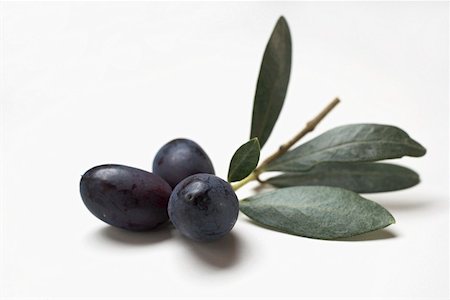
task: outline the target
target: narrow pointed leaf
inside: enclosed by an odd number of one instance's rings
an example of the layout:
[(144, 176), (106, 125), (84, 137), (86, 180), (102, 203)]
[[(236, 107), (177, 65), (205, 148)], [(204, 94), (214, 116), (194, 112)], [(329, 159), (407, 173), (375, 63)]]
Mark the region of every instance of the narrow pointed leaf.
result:
[(248, 176), (257, 166), (259, 160), (260, 154), (260, 148), (259, 143), (257, 138), (254, 138), (249, 141), (238, 148), (238, 150), (234, 154), (231, 160), (229, 168), (228, 177), (228, 181), (232, 182), (241, 180)]
[(417, 157), (422, 156), (426, 153), (426, 149), (421, 145), (409, 137), (407, 133), (396, 127), (387, 125), (371, 124), (351, 124), (334, 128), (286, 153), (268, 165), (267, 170), (278, 171), (287, 171), (294, 172), (305, 171), (320, 163), (327, 162), (366, 162), (397, 158), (405, 156), (410, 156)]
[(305, 186), (331, 186), (344, 188), (359, 193), (371, 193), (392, 191), (404, 189), (414, 186), (420, 182), (419, 175), (411, 169), (393, 164), (377, 163), (322, 163), (307, 171), (287, 173), (267, 179), (267, 182), (276, 187)]
[(286, 94), (290, 75), (291, 65), (291, 37), (287, 22), (284, 17), (280, 17), (273, 31), (265, 50), (260, 70), (254, 101), (251, 130), (250, 138), (258, 137), (261, 147), (265, 144), (271, 133), (281, 111)]
[(353, 192), (344, 189), (333, 187), (310, 187), (289, 187), (258, 195), (242, 200), (239, 207), (241, 211), (256, 222), (286, 233), (307, 237), (321, 239), (334, 239), (348, 237), (380, 229), (396, 222), (388, 211), (378, 204), (364, 198)]

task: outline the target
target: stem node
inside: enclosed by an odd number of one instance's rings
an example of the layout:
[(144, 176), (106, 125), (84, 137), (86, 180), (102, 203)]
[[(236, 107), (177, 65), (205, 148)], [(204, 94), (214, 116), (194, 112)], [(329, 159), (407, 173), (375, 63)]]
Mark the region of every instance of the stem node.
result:
[(306, 126), (291, 139), (287, 142), (279, 147), (277, 151), (264, 160), (250, 175), (238, 182), (232, 184), (234, 192), (249, 182), (257, 179), (260, 183), (259, 175), (264, 172), (265, 168), (268, 164), (276, 159), (285, 153), (295, 144), (308, 133), (313, 131), (316, 127), (324, 118), (340, 101), (338, 98), (336, 98), (328, 104), (315, 118), (306, 123)]

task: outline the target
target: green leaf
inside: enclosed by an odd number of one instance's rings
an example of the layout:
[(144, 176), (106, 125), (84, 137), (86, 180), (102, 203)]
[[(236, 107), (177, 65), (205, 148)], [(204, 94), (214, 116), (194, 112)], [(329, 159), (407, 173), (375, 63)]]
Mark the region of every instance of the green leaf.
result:
[(366, 162), (397, 158), (405, 156), (410, 156), (417, 157), (422, 156), (426, 153), (426, 149), (408, 136), (406, 132), (394, 126), (374, 124), (351, 124), (334, 128), (306, 143), (301, 145), (285, 154), (272, 162), (267, 166), (266, 170), (279, 171), (287, 171), (294, 172), (305, 171), (320, 163), (327, 162)]
[(393, 164), (377, 163), (323, 163), (316, 166), (309, 171), (288, 173), (267, 179), (267, 182), (276, 187), (303, 186), (318, 186), (316, 185), (339, 187), (347, 189), (359, 193), (371, 193), (392, 191), (404, 189), (414, 186), (420, 182), (419, 175), (411, 169)]
[(254, 101), (251, 130), (250, 138), (258, 137), (261, 147), (265, 144), (271, 133), (281, 111), (286, 94), (290, 75), (291, 65), (291, 37), (287, 22), (284, 17), (280, 17), (273, 31), (265, 50), (260, 70)]
[(231, 182), (242, 180), (246, 177), (256, 168), (259, 161), (260, 153), (260, 146), (257, 138), (254, 138), (244, 144), (237, 149), (232, 158), (230, 163), (228, 175), (228, 181)]
[(388, 211), (378, 204), (364, 198), (353, 192), (344, 189), (333, 187), (322, 187), (306, 186), (304, 187), (289, 187), (257, 195), (240, 201), (240, 210), (256, 222), (286, 233), (307, 237), (321, 239), (334, 239), (348, 237), (380, 229), (396, 222)]

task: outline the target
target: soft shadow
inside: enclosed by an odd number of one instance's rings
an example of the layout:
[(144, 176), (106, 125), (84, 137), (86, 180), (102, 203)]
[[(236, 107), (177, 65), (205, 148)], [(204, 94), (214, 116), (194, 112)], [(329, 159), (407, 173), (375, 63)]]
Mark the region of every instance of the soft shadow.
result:
[(382, 206), (391, 211), (409, 211), (421, 209), (426, 209), (435, 204), (431, 201), (409, 201), (406, 199), (403, 201), (396, 200), (394, 201), (390, 201), (386, 200), (380, 201), (379, 202)]
[(253, 190), (258, 193), (271, 191), (275, 189), (273, 186), (268, 183), (266, 183), (262, 182), (262, 183), (254, 187)]
[(159, 243), (172, 237), (172, 233), (173, 227), (169, 224), (165, 224), (163, 227), (157, 228), (153, 230), (140, 232), (129, 231), (114, 227), (110, 226), (102, 227), (94, 234), (101, 239), (106, 241), (124, 245), (132, 245), (137, 246), (154, 244)]
[(245, 218), (244, 221), (246, 222), (265, 229), (277, 232), (284, 234), (289, 234), (281, 230), (277, 229), (273, 227), (271, 227), (261, 223), (259, 223), (251, 219), (247, 218)]
[(369, 241), (384, 240), (394, 238), (398, 235), (394, 233), (388, 229), (380, 229), (375, 231), (374, 231), (354, 236), (346, 238), (341, 238), (336, 240), (339, 241), (351, 241), (349, 242), (356, 241)]
[(434, 194), (426, 195), (428, 194), (413, 193), (413, 191), (406, 191), (402, 194), (390, 193), (385, 194), (381, 193), (377, 194), (365, 194), (362, 196), (378, 203), (390, 211), (396, 212), (423, 211), (440, 211), (444, 210), (448, 211), (447, 204), (448, 206), (448, 198), (438, 197)]
[(237, 264), (240, 258), (240, 254), (242, 246), (240, 239), (236, 233), (231, 232), (219, 240), (210, 242), (199, 242), (188, 240), (187, 238), (181, 237), (180, 238), (189, 248), (189, 249), (196, 258), (209, 266), (220, 269), (224, 269), (229, 268)]
[[(393, 238), (395, 238), (397, 235), (388, 229), (382, 229), (374, 231), (354, 236), (347, 238), (341, 238), (333, 240), (334, 241), (368, 241), (383, 240)], [(250, 219), (246, 219), (245, 221), (249, 223), (253, 224), (266, 229), (278, 232), (285, 234), (289, 234), (275, 228), (270, 227), (263, 224), (258, 223)], [(330, 240), (322, 240), (325, 241), (325, 242)], [(307, 238), (309, 237), (305, 237), (303, 238)], [(312, 239), (314, 238), (309, 238)]]

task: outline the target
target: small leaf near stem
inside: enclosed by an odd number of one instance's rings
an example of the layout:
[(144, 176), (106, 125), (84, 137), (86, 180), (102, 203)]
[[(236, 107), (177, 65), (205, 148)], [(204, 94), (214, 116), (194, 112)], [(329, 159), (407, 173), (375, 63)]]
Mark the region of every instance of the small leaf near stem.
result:
[(260, 152), (260, 146), (257, 138), (254, 138), (249, 141), (239, 147), (239, 148), (234, 154), (231, 160), (229, 168), (228, 179), (229, 182), (233, 182), (241, 180), (248, 176), (257, 166), (259, 160)]
[(308, 122), (307, 122), (305, 127), (291, 139), (287, 142), (279, 147), (279, 149), (262, 162), (251, 174), (242, 180), (236, 183), (232, 184), (233, 190), (236, 191), (243, 186), (252, 181), (257, 179), (259, 175), (263, 172), (266, 166), (271, 162), (285, 153), (295, 144), (308, 133), (313, 131), (318, 124), (323, 120), (340, 101), (338, 98), (336, 98), (328, 104), (317, 116)]

